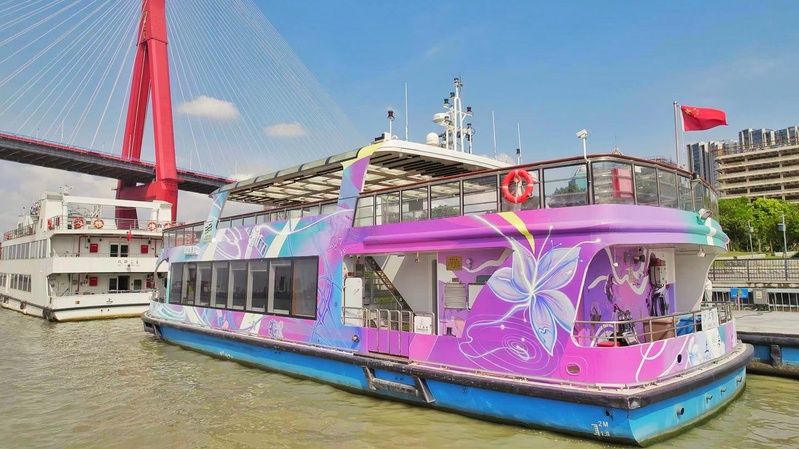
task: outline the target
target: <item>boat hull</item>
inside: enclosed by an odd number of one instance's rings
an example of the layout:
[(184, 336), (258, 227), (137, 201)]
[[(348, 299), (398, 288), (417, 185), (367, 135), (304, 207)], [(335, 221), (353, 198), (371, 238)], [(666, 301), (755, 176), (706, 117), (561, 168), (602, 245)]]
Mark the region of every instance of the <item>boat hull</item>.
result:
[(55, 322), (79, 321), (105, 319), (128, 318), (138, 317), (149, 308), (149, 294), (142, 294), (140, 299), (136, 299), (113, 303), (55, 308), (48, 306), (42, 306), (35, 303), (23, 301), (10, 297), (3, 297), (0, 301), (0, 307), (27, 315)]
[(741, 345), (725, 358), (680, 378), (645, 387), (618, 391), (584, 387), (564, 386), (553, 383), (524, 381), (417, 365), (399, 360), (270, 339), (169, 321), (144, 313), (142, 317), (147, 331), (168, 342), (217, 357), (295, 376), (320, 381), (354, 392), (387, 398), (489, 420), (572, 434), (603, 441), (644, 446), (682, 431), (716, 414), (743, 392), (746, 379), (745, 367), (753, 353), (751, 346)]

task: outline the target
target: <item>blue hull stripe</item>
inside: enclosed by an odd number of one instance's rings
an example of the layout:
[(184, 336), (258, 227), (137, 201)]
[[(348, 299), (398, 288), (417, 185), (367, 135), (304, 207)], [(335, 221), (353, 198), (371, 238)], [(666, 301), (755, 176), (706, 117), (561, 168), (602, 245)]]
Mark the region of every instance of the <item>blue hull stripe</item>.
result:
[[(352, 391), (419, 404), (493, 421), (503, 422), (579, 435), (603, 441), (645, 445), (695, 424), (717, 412), (743, 391), (745, 383), (744, 365), (696, 389), (683, 388), (685, 392), (638, 408), (623, 408), (590, 404), (525, 395), (479, 387), (468, 383), (455, 383), (429, 377), (423, 379), (417, 376), (388, 369), (368, 368), (357, 358), (351, 355), (349, 361), (320, 357), (274, 348), (264, 347), (207, 334), (199, 329), (185, 330), (167, 325), (157, 325), (156, 333), (169, 342), (219, 357), (292, 375), (325, 382)], [(636, 394), (619, 394), (634, 402)], [(748, 347), (742, 357), (751, 358), (752, 349)]]

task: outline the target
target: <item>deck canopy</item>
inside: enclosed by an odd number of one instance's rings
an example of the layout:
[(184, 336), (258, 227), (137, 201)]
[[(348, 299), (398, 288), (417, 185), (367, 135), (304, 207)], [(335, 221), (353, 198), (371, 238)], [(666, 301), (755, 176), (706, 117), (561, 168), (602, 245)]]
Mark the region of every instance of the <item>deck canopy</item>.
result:
[[(262, 205), (268, 207), (288, 207), (301, 204), (338, 200), (344, 163), (356, 159), (361, 150), (355, 150), (226, 185), (216, 192), (229, 192), (228, 200)], [(371, 191), (472, 172), (509, 166), (509, 164), (484, 157), (401, 140), (384, 141), (372, 154), (365, 178), (364, 191)]]

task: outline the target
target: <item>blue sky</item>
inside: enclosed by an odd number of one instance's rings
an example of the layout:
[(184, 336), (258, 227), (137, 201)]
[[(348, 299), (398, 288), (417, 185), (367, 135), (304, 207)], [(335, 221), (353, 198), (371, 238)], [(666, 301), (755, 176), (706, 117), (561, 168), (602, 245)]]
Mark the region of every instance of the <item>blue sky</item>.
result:
[(554, 2), (506, 1), (444, 1), (366, 2), (355, 1), (259, 2), (259, 7), (363, 134), (372, 137), (385, 127), (385, 109), (391, 105), (398, 111), (396, 124), (403, 126), (403, 82), (409, 82), (411, 138), (418, 141), (435, 127), (429, 119), (451, 89), (452, 76), (462, 77), (466, 102), (474, 107), (477, 152), (491, 152), (491, 110), (496, 112), (498, 147), (511, 153), (516, 147), (516, 123), (520, 123), (525, 161), (572, 155), (582, 150), (574, 132), (586, 127), (590, 131), (589, 152), (611, 151), (615, 140), (626, 155), (649, 156), (674, 154), (672, 102), (724, 109), (730, 126), (685, 135), (686, 142), (713, 139), (737, 139), (738, 130), (750, 127), (779, 128), (799, 123), (799, 91), (795, 87), (799, 69), (795, 53), (799, 45), (799, 5), (790, 1)]
[[(421, 142), (429, 131), (440, 131), (430, 120), (452, 88), (453, 76), (463, 79), (465, 104), (474, 107), (475, 154), (492, 154), (491, 111), (496, 111), (498, 152), (512, 155), (516, 148), (516, 127), (520, 124), (524, 162), (581, 154), (581, 143), (574, 134), (584, 128), (589, 129), (588, 150), (593, 153), (610, 152), (616, 143), (626, 155), (675, 157), (672, 102), (726, 110), (730, 126), (685, 134), (685, 141), (736, 139), (738, 130), (750, 127), (780, 128), (798, 124), (799, 6), (793, 1), (671, 1), (667, 2), (609, 1), (534, 2), (530, 1), (437, 1), (372, 2), (348, 0), (254, 1), (293, 52), (250, 10), (251, 0), (180, 2), (167, 0), (170, 25), (170, 65), (178, 166), (225, 175), (254, 175), (365, 145), (387, 128), (386, 109), (395, 109), (395, 135), (404, 135), (404, 82), (409, 85), (410, 139)], [(44, 27), (34, 25), (42, 17), (26, 14), (12, 1), (0, 9), (5, 26), (0, 28), (0, 111), (0, 130), (59, 140), (64, 129), (74, 145), (120, 154), (120, 125), (126, 102), (140, 0), (109, 2), (73, 2)], [(0, 213), (3, 229), (11, 229), (21, 207), (30, 204), (42, 192), (69, 183), (78, 195), (113, 196), (114, 181), (0, 161), (0, 194), (12, 207)], [(209, 205), (206, 197), (181, 194), (180, 221), (202, 220)], [(153, 160), (151, 145), (143, 151), (143, 159)], [(61, 7), (49, 2), (44, 16)], [(73, 35), (67, 35), (67, 27), (77, 27)]]

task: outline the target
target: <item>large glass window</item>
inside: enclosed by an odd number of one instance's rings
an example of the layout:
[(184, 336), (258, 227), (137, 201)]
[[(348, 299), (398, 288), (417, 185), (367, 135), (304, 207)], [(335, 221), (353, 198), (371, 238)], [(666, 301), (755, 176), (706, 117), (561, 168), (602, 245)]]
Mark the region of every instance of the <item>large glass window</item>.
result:
[(602, 161), (591, 164), (594, 195), (594, 202), (597, 204), (634, 204), (632, 169), (630, 164), (606, 161)]
[(229, 278), (229, 262), (214, 262), (213, 265), (214, 275), (212, 283), (213, 301), (213, 306), (216, 307), (224, 308), (228, 307), (227, 300), (228, 300)]
[(659, 190), (660, 198), (660, 205), (664, 207), (676, 208), (678, 204), (677, 195), (676, 174), (671, 171), (660, 169), (658, 172)]
[(678, 175), (678, 185), (679, 201), (678, 205), (680, 209), (689, 211), (692, 210), (692, 197), (691, 182), (689, 178), (685, 176)]
[(285, 314), (289, 314), (291, 310), (291, 295), (293, 280), (292, 268), (290, 259), (277, 259), (270, 262), (270, 288), (268, 294), (268, 309), (270, 313)]
[(317, 294), (318, 266), (318, 258), (294, 259), (294, 274), (292, 290), (293, 295), (291, 313), (292, 315), (315, 318), (316, 314)]
[(585, 164), (576, 165), (546, 169), (544, 171), (544, 191), (546, 207), (550, 208), (576, 206), (588, 204), (586, 167)]
[(198, 265), (198, 274), (199, 306), (210, 306), (211, 296), (212, 292), (211, 287), (212, 275), (212, 266), (211, 262), (200, 262)]
[(635, 166), (634, 170), (635, 186), (638, 205), (645, 205), (658, 206), (658, 194), (657, 169), (651, 167), (641, 166)]
[(460, 181), (434, 185), (430, 187), (431, 197), (431, 218), (439, 218), (452, 217), (461, 215), (460, 194)]
[(245, 309), (247, 297), (248, 280), (247, 261), (233, 261), (231, 264), (232, 292), (232, 302), (231, 307), (237, 310), (241, 310)]
[(376, 201), (375, 224), (379, 225), (382, 224), (398, 223), (400, 221), (399, 192), (394, 192), (376, 196)]
[(250, 286), (251, 298), (248, 310), (259, 312), (265, 312), (267, 299), (268, 287), (268, 261), (264, 260), (250, 261)]
[(463, 180), (462, 184), (463, 194), (463, 213), (466, 215), (473, 214), (496, 213), (498, 206), (498, 186), (497, 175), (491, 175), (483, 177), (474, 178)]
[(361, 226), (369, 226), (373, 225), (374, 213), (374, 197), (369, 196), (359, 198), (357, 203), (355, 220), (354, 224), (356, 227)]
[(403, 190), (402, 195), (402, 221), (406, 222), (424, 220), (428, 220), (428, 190), (427, 187)]
[(170, 265), (169, 283), (170, 287), (169, 298), (169, 303), (174, 304), (180, 304), (181, 302), (183, 285), (183, 279), (184, 263), (174, 263)]
[(188, 305), (194, 305), (196, 300), (197, 272), (197, 264), (192, 262), (193, 263), (186, 263), (185, 282), (185, 288), (183, 291), (183, 298), (181, 302)]

